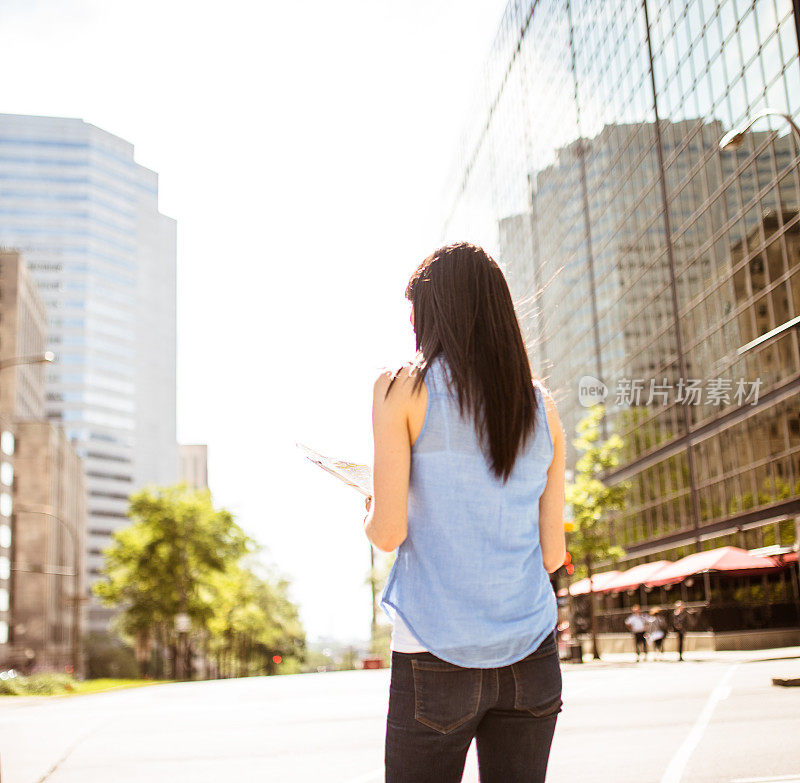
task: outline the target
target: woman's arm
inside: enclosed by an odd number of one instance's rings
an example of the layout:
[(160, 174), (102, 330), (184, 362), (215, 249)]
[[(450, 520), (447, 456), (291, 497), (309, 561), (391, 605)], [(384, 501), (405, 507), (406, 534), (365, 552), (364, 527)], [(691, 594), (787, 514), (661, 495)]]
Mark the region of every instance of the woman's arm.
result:
[(390, 372), (383, 372), (375, 382), (373, 398), (373, 425), (374, 447), (373, 474), (373, 498), (364, 522), (366, 535), (373, 545), (382, 551), (391, 552), (405, 540), (407, 533), (407, 507), (411, 454), (408, 412), (409, 395), (411, 383), (407, 369), (403, 369), (395, 381), (387, 399), (386, 392), (391, 376)]
[(544, 566), (549, 573), (553, 573), (564, 564), (566, 553), (566, 543), (563, 516), (565, 501), (565, 436), (555, 405), (550, 395), (546, 391), (544, 395), (548, 423), (553, 443), (553, 458), (547, 473), (547, 482), (539, 504), (539, 519), (540, 541)]

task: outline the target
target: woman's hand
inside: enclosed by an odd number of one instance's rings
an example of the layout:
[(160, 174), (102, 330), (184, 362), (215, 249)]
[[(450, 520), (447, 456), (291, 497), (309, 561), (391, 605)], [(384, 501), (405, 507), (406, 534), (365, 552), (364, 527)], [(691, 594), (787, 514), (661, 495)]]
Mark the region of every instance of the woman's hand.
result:
[(365, 499), (365, 505), (366, 511), (363, 522), (366, 525), (372, 506), (372, 500), (373, 500), (372, 496), (367, 496)]

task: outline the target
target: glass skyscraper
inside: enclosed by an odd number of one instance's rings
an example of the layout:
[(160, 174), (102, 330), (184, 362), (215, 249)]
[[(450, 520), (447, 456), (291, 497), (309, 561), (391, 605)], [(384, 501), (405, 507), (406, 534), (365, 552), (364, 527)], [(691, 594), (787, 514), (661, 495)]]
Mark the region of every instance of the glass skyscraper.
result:
[[(618, 569), (728, 544), (752, 549), (795, 542), (800, 509), (800, 331), (794, 321), (800, 314), (800, 141), (783, 115), (797, 118), (800, 108), (797, 7), (789, 0), (643, 0), (543, 0), (508, 3), (449, 180), (444, 241), (467, 239), (487, 247), (506, 270), (529, 347), (534, 371), (546, 379), (558, 404), (569, 439), (585, 411), (578, 389), (582, 377), (606, 384), (607, 430), (619, 433), (625, 442), (622, 464), (608, 479), (631, 482), (628, 508), (615, 519), (613, 534), (626, 553)], [(730, 129), (744, 130), (742, 147), (720, 149), (720, 140)], [(747, 127), (759, 112), (772, 114)]]
[[(90, 583), (97, 578), (112, 531), (124, 524), (129, 493), (149, 482), (166, 483), (176, 480), (177, 458), (175, 419), (176, 224), (158, 211), (158, 175), (135, 162), (132, 144), (78, 119), (0, 115), (0, 246), (21, 250), (36, 282), (47, 313), (48, 348), (57, 356), (46, 375), (47, 417), (62, 424), (84, 462), (87, 491), (87, 565)], [(103, 629), (110, 613), (94, 604), (90, 610), (90, 628)]]

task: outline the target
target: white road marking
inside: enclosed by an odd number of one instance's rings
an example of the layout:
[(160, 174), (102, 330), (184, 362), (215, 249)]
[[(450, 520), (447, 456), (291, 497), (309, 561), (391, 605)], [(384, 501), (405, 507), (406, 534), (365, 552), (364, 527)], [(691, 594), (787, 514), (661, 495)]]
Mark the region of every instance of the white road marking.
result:
[(731, 692), (730, 680), (740, 664), (736, 663), (727, 670), (722, 679), (709, 696), (702, 710), (690, 732), (674, 756), (661, 779), (661, 783), (679, 783), (691, 755), (698, 744), (710, 720), (712, 713), (719, 702), (729, 696)]

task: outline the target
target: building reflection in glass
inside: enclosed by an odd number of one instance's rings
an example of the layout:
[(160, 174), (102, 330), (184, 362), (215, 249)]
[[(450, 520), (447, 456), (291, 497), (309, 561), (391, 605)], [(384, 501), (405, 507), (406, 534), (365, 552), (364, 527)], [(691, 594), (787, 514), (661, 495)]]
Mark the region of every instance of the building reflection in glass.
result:
[[(548, 380), (569, 434), (585, 412), (578, 401), (577, 382), (584, 375), (602, 379), (609, 388), (607, 425), (625, 440), (624, 463), (611, 479), (631, 481), (630, 506), (615, 522), (616, 536), (627, 552), (623, 568), (648, 559), (675, 559), (699, 546), (792, 544), (800, 504), (800, 330), (791, 328), (745, 351), (739, 350), (800, 314), (800, 145), (781, 120), (760, 119), (739, 150), (720, 151), (721, 136), (766, 107), (797, 117), (800, 110), (800, 71), (797, 35), (791, 2), (591, 0), (508, 3), (453, 169), (444, 240), (469, 238), (487, 247), (506, 269), (528, 344), (534, 371)], [(689, 378), (719, 388), (712, 401), (680, 402), (677, 390)], [(642, 379), (643, 394), (633, 405), (617, 400), (615, 390), (624, 379)], [(739, 381), (758, 384), (757, 404), (735, 395)], [(650, 397), (651, 383), (670, 393)]]

